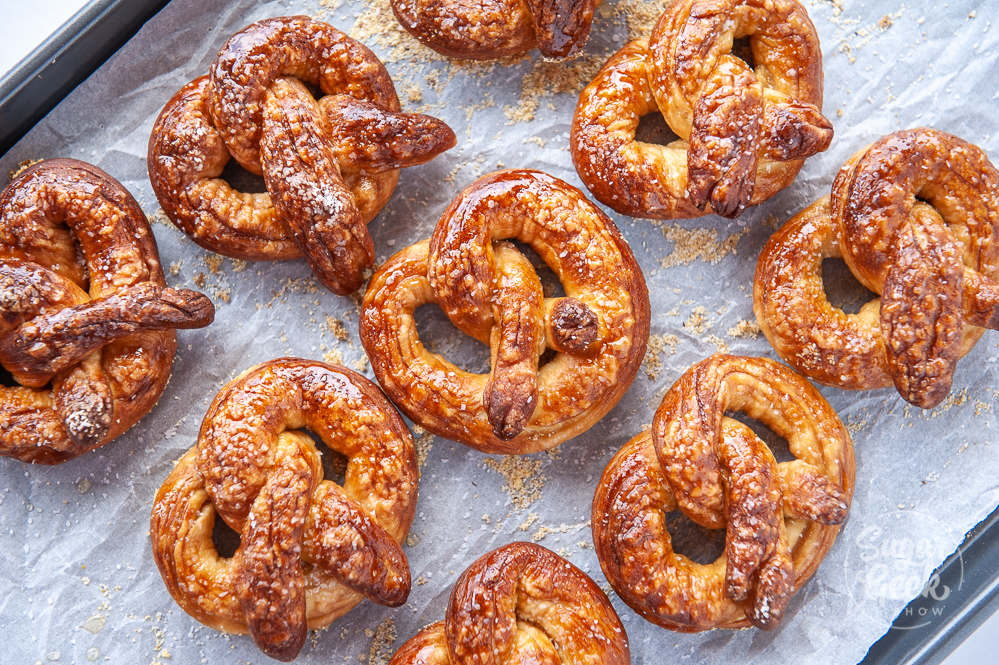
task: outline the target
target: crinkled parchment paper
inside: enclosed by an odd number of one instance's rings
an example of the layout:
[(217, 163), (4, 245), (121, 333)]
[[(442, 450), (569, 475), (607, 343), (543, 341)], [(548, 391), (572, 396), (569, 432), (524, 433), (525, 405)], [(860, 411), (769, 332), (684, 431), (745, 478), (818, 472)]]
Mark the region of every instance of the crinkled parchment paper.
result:
[[(3, 175), (23, 160), (62, 156), (91, 161), (117, 177), (133, 192), (151, 218), (170, 284), (206, 290), (219, 308), (215, 324), (202, 331), (182, 331), (172, 379), (158, 407), (127, 435), (101, 450), (53, 469), (1, 460), (0, 655), (2, 663), (257, 663), (266, 661), (246, 636), (226, 636), (197, 624), (171, 601), (152, 560), (147, 530), (152, 497), (176, 459), (191, 446), (208, 403), (223, 383), (254, 363), (284, 355), (325, 358), (371, 373), (357, 337), (357, 299), (334, 296), (317, 285), (303, 261), (249, 264), (206, 253), (164, 221), (146, 178), (146, 140), (157, 111), (185, 82), (206, 72), (214, 53), (232, 32), (259, 18), (298, 13), (315, 15), (362, 39), (385, 60), (405, 107), (444, 118), (458, 133), (459, 147), (423, 166), (404, 171), (390, 206), (370, 225), (379, 260), (428, 234), (451, 197), (481, 174), (502, 167), (537, 167), (580, 186), (566, 147), (576, 94), (609, 54), (629, 37), (649, 31), (658, 9), (639, 0), (604, 0), (585, 56), (569, 64), (546, 64), (536, 55), (490, 64), (448, 63), (398, 29), (384, 0), (231, 1), (175, 0), (1, 160)], [(716, 350), (775, 356), (752, 322), (751, 285), (757, 254), (774, 228), (827, 190), (840, 164), (859, 147), (895, 129), (927, 124), (967, 137), (999, 160), (996, 80), (999, 73), (999, 2), (877, 2), (812, 0), (807, 4), (820, 34), (825, 60), (825, 113), (836, 125), (832, 149), (809, 160), (791, 188), (732, 222), (717, 217), (663, 224), (612, 215), (634, 249), (653, 294), (652, 339), (646, 363), (623, 401), (592, 430), (552, 452), (505, 460), (418, 432), (423, 471), (417, 515), (406, 549), (415, 582), (408, 604), (394, 611), (367, 602), (324, 631), (311, 633), (300, 663), (381, 663), (419, 627), (442, 618), (452, 581), (475, 557), (514, 539), (531, 539), (562, 553), (607, 588), (592, 549), (589, 524), (593, 486), (612, 453), (649, 421), (663, 393), (685, 368)], [(856, 491), (848, 524), (812, 581), (796, 596), (781, 629), (682, 635), (654, 627), (615, 599), (638, 663), (856, 663), (970, 528), (997, 506), (997, 411), (999, 334), (990, 331), (961, 365), (946, 405), (925, 413), (907, 406), (891, 389), (864, 394), (822, 389), (854, 436), (858, 461)], [(422, 318), (430, 346), (470, 367), (484, 367), (488, 357), (431, 310)], [(939, 612), (948, 613), (946, 589), (937, 589)]]

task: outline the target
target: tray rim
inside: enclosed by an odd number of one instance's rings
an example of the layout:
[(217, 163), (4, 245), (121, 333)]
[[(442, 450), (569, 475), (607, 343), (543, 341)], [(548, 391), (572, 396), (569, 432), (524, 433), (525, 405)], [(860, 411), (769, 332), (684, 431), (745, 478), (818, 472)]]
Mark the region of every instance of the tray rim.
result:
[[(47, 114), (140, 30), (144, 24), (168, 4), (171, 0), (91, 0), (30, 53), (0, 78), (0, 156), (4, 155)], [(999, 572), (990, 562), (999, 562), (999, 507), (967, 533), (964, 541), (934, 572), (950, 588), (956, 600), (956, 609), (948, 618), (924, 630), (901, 630), (894, 626), (919, 599), (914, 599), (899, 615), (885, 634), (872, 645), (860, 665), (938, 665), (999, 608)]]

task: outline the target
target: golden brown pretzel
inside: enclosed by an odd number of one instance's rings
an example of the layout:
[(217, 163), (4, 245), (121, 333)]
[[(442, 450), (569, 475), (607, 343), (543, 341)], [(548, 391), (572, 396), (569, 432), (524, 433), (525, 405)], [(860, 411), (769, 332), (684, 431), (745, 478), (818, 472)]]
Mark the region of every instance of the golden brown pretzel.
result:
[(626, 665), (631, 662), (627, 637), (618, 617), (606, 596), (587, 575), (561, 557), (541, 546), (525, 542), (515, 542), (483, 555), (461, 574), (451, 593), (444, 621), (427, 626), (405, 643), (389, 661), (389, 665), (513, 665), (573, 663), (592, 663), (602, 665)]
[[(860, 151), (841, 169), (834, 183), (832, 199), (821, 199), (787, 223), (768, 242), (759, 258), (754, 285), (754, 307), (760, 326), (779, 354), (802, 372), (820, 382), (849, 389), (872, 389), (895, 385), (904, 399), (925, 409), (939, 404), (948, 394), (957, 360), (971, 349), (986, 328), (999, 328), (999, 173), (981, 149), (944, 132), (923, 128), (896, 132)], [(821, 265), (823, 258), (841, 256), (857, 279), (881, 297), (871, 300), (856, 314), (847, 314), (829, 303), (822, 284)]]
[[(581, 178), (597, 199), (619, 212), (634, 216), (664, 219), (694, 217), (712, 212), (729, 218), (739, 215), (746, 206), (758, 204), (790, 184), (808, 157), (829, 147), (833, 127), (822, 115), (822, 64), (818, 36), (804, 8), (795, 0), (675, 0), (661, 15), (649, 39), (633, 40), (612, 56), (580, 96), (573, 120), (571, 138), (572, 159)], [(666, 146), (635, 140), (640, 118), (659, 111), (678, 138)], [(755, 68), (731, 53), (734, 39), (748, 36)]]
[[(286, 259), (304, 255), (319, 280), (335, 293), (346, 294), (360, 287), (363, 270), (373, 263), (373, 243), (365, 225), (388, 203), (401, 167), (420, 164), (455, 145), (455, 135), (444, 122), (425, 115), (402, 113), (388, 71), (368, 48), (327, 24), (301, 16), (268, 19), (252, 24), (229, 39), (213, 63), (210, 76), (198, 78), (181, 89), (160, 112), (149, 141), (148, 165), (151, 184), (167, 216), (200, 246), (229, 256), (247, 259)], [(266, 193), (237, 192), (220, 176), (232, 156), (244, 169), (264, 177)], [(323, 96), (317, 101), (305, 84), (318, 88)]]
[(214, 309), (209, 299), (198, 292), (166, 288), (154, 238), (141, 208), (121, 184), (95, 166), (69, 159), (50, 159), (21, 172), (0, 194), (0, 363), (16, 384), (0, 387), (0, 454), (27, 461), (54, 465), (112, 441), (152, 409), (166, 385), (176, 349), (174, 329), (203, 327), (213, 321)]
[[(692, 632), (715, 628), (776, 627), (790, 598), (813, 574), (833, 542), (847, 514), (853, 491), (855, 464), (850, 436), (829, 404), (805, 379), (772, 360), (716, 354), (688, 369), (668, 391), (656, 413), (652, 427), (629, 441), (606, 466), (593, 501), (592, 526), (595, 548), (606, 577), (622, 599), (648, 620), (675, 631)], [(703, 528), (726, 529), (726, 553), (711, 564), (698, 564), (673, 550), (665, 514), (678, 509)], [(787, 440), (794, 461), (776, 463), (772, 452), (748, 427), (724, 414), (736, 410), (760, 421)]]
[(588, 40), (594, 10), (602, 0), (479, 0), (475, 2), (464, 0), (392, 0), (392, 8), (401, 25), (420, 41), (441, 54), (451, 57), (474, 59), (489, 59), (518, 54), (537, 47), (546, 58), (566, 58), (578, 55)]
[[(588, 429), (615, 405), (633, 380), (644, 354), (649, 330), (649, 303), (644, 278), (628, 246), (612, 222), (577, 189), (541, 171), (508, 170), (484, 176), (462, 192), (441, 216), (432, 238), (403, 250), (387, 260), (370, 280), (361, 310), (360, 335), (376, 376), (385, 391), (404, 412), (426, 429), (486, 452), (527, 453), (550, 448)], [(458, 329), (492, 348), (492, 368), (489, 375), (470, 374), (423, 347), (412, 315), (417, 307), (430, 302), (438, 304)], [(526, 258), (504, 239), (516, 239), (532, 247), (561, 279), (567, 297), (545, 299), (539, 278)], [(539, 369), (539, 359), (546, 348), (558, 353)]]
[[(408, 563), (400, 545), (412, 523), (417, 496), (418, 473), (412, 437), (398, 414), (372, 382), (346, 368), (286, 357), (258, 365), (225, 386), (214, 399), (202, 423), (197, 445), (183, 456), (155, 496), (150, 528), (154, 557), (170, 593), (185, 611), (206, 625), (228, 632), (251, 633), (258, 646), (270, 657), (292, 660), (303, 645), (307, 628), (323, 628), (366, 598), (394, 607), (404, 603), (411, 587)], [(324, 479), (320, 454), (304, 427), (348, 459), (343, 487)], [(241, 535), (239, 548), (231, 558), (221, 558), (212, 541), (216, 514)]]

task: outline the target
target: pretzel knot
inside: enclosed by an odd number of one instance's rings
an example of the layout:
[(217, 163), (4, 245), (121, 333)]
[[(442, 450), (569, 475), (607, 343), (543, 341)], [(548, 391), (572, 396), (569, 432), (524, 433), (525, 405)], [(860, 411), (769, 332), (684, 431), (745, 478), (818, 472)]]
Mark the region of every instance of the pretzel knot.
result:
[(444, 56), (473, 59), (489, 59), (518, 54), (537, 47), (545, 58), (557, 59), (574, 57), (580, 53), (588, 39), (594, 11), (602, 0), (481, 0), (471, 3), (464, 0), (391, 0), (392, 9), (401, 25), (420, 41)]
[[(593, 503), (592, 526), (596, 551), (606, 577), (624, 601), (650, 621), (673, 630), (692, 632), (716, 628), (777, 627), (792, 594), (810, 578), (831, 546), (847, 514), (853, 491), (855, 464), (850, 436), (828, 403), (806, 380), (773, 360), (717, 354), (689, 368), (668, 391), (656, 413), (652, 427), (632, 439), (611, 460), (600, 479)], [(725, 554), (712, 563), (702, 565), (674, 551), (665, 515), (678, 509), (701, 527), (726, 530)], [(729, 411), (741, 412), (761, 422), (787, 440), (793, 460), (777, 463), (771, 450), (746, 425), (725, 415)]]
[[(771, 238), (760, 257), (756, 273), (754, 303), (759, 324), (782, 357), (809, 376), (826, 384), (855, 389), (871, 389), (894, 385), (905, 400), (924, 409), (938, 405), (949, 393), (957, 361), (973, 347), (985, 328), (999, 329), (999, 173), (982, 150), (952, 135), (922, 127), (890, 134), (857, 153), (840, 171), (835, 180), (831, 199), (821, 199), (790, 221)], [(859, 281), (880, 297), (869, 302), (856, 314), (847, 314), (828, 303), (820, 272), (823, 258), (841, 256)]]
[(498, 665), (577, 663), (599, 663), (603, 665), (626, 665), (631, 662), (628, 641), (623, 626), (606, 596), (587, 575), (566, 560), (547, 549), (533, 543), (515, 542), (483, 555), (461, 574), (451, 593), (444, 621), (427, 626), (405, 643), (389, 661), (389, 665), (447, 665), (451, 664)]
[[(573, 161), (582, 180), (600, 201), (626, 215), (664, 219), (694, 217), (709, 213), (735, 218), (749, 205), (759, 204), (791, 183), (807, 157), (827, 149), (833, 134), (832, 125), (822, 114), (822, 65), (818, 36), (804, 8), (795, 0), (677, 0), (660, 17), (649, 39), (633, 40), (612, 56), (580, 96), (573, 120), (571, 142)], [(635, 139), (641, 117), (659, 111), (677, 139), (664, 146)], [(748, 37), (753, 66), (732, 52), (734, 39)]]
[(140, 207), (120, 183), (94, 166), (70, 159), (53, 159), (38, 164), (18, 175), (0, 194), (0, 363), (13, 381), (0, 386), (0, 454), (31, 462), (56, 464), (103, 445), (125, 432), (153, 407), (166, 385), (176, 348), (174, 329), (206, 327), (214, 318), (211, 300), (198, 292), (166, 288), (153, 234)]
[[(444, 122), (424, 115), (402, 113), (388, 71), (368, 48), (328, 25), (299, 15), (255, 22), (229, 39), (212, 65), (210, 76), (198, 78), (181, 89), (162, 110), (150, 136), (148, 163), (151, 184), (167, 216), (200, 246), (229, 256), (247, 259), (286, 259), (303, 255), (320, 281), (333, 292), (345, 295), (361, 286), (363, 270), (373, 264), (373, 243), (365, 225), (386, 205), (397, 181), (399, 168), (423, 163), (455, 145), (455, 135)], [(237, 192), (220, 176), (232, 156), (246, 170), (263, 177), (267, 193)], [(320, 90), (322, 97), (317, 101), (307, 86)]]
[[(362, 305), (360, 336), (380, 384), (405, 413), (428, 430), (487, 452), (524, 453), (550, 448), (588, 429), (618, 402), (635, 376), (647, 343), (649, 320), (648, 292), (641, 272), (626, 242), (609, 219), (572, 186), (539, 171), (510, 170), (484, 176), (461, 193), (444, 212), (430, 240), (409, 247), (389, 259), (371, 279)], [(412, 314), (420, 305), (436, 302), (457, 328), (491, 348), (491, 372), (487, 375), (470, 374), (422, 346)], [(539, 277), (526, 257), (503, 239), (516, 239), (531, 247), (562, 281), (566, 297), (545, 297)], [(555, 357), (538, 367), (545, 349), (553, 351)]]
[[(324, 628), (366, 597), (393, 608), (404, 603), (411, 587), (408, 564), (400, 544), (411, 526), (417, 497), (418, 474), (413, 443), (406, 425), (373, 383), (346, 368), (286, 357), (254, 367), (224, 387), (214, 399), (202, 423), (197, 445), (182, 457), (155, 497), (150, 530), (155, 560), (169, 591), (182, 608), (203, 624), (228, 632), (250, 632), (258, 646), (273, 659), (292, 660), (302, 648), (307, 628)], [(320, 454), (305, 428), (348, 459), (343, 487), (324, 478)], [(239, 547), (231, 558), (221, 558), (212, 540), (216, 514), (240, 535)]]

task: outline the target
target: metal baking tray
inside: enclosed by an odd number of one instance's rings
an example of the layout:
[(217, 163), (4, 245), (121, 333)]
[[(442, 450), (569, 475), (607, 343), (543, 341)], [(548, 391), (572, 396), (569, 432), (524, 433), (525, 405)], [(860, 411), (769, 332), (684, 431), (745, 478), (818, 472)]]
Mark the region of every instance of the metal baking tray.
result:
[[(869, 650), (861, 665), (932, 665), (940, 662), (999, 607), (999, 512), (999, 508), (968, 533), (962, 545), (939, 566), (920, 595), (900, 613), (889, 630)], [(80, 83), (96, 70), (170, 0), (92, 0), (0, 80), (0, 155), (6, 152)]]

